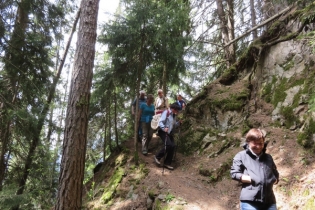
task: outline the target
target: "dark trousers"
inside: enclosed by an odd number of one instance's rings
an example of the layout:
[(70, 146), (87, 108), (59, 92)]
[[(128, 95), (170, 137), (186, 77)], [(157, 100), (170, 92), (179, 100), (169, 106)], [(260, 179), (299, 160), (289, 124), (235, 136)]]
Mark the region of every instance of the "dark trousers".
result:
[[(165, 132), (160, 129), (158, 129), (158, 133), (163, 143), (163, 147), (162, 148), (155, 157), (159, 160), (163, 158), (166, 152), (166, 158), (165, 156), (164, 164), (170, 165), (171, 164), (175, 149), (175, 145), (173, 136)], [(166, 142), (166, 146), (165, 145), (165, 140)], [(165, 152), (165, 146), (166, 148), (166, 150)]]

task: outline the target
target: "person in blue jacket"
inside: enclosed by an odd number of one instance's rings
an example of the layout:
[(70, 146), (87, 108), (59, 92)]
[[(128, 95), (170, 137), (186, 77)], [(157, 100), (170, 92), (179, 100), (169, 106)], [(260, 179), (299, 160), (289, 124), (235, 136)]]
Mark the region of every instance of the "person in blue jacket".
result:
[(276, 199), (273, 190), (273, 185), (278, 183), (279, 179), (279, 174), (276, 166), (271, 155), (266, 153), (267, 142), (265, 142), (265, 132), (259, 129), (253, 128), (248, 131), (246, 138), (246, 144), (242, 147), (246, 150), (240, 152), (234, 157), (232, 166), (230, 172), (232, 179), (242, 182), (242, 187), (240, 195), (240, 206), (241, 210), (277, 210)]
[(153, 103), (154, 102), (154, 98), (152, 94), (148, 94), (146, 103), (141, 104), (139, 113), (139, 117), (142, 129), (142, 153), (147, 156), (149, 143), (151, 141), (153, 134), (153, 130), (151, 127), (151, 122), (153, 118), (153, 116), (155, 112), (155, 107)]
[[(137, 100), (137, 96), (134, 100), (132, 104), (131, 110), (132, 116), (135, 116), (136, 110), (136, 109), (137, 104), (139, 108), (139, 112), (140, 110), (141, 105), (146, 103), (147, 99), (146, 94), (147, 93), (143, 90), (142, 89), (139, 93), (139, 100)], [(138, 129), (138, 141), (141, 142), (142, 138), (143, 131), (142, 130), (141, 122), (139, 120)]]
[(163, 142), (163, 146), (161, 150), (154, 157), (155, 162), (159, 165), (161, 164), (160, 161), (165, 155), (164, 166), (168, 169), (173, 170), (173, 168), (171, 165), (175, 149), (175, 145), (174, 141), (173, 132), (174, 128), (179, 126), (180, 125), (180, 121), (176, 121), (175, 117), (178, 113), (180, 111), (180, 107), (176, 102), (170, 105), (170, 109), (164, 110), (160, 118), (158, 132), (159, 136)]

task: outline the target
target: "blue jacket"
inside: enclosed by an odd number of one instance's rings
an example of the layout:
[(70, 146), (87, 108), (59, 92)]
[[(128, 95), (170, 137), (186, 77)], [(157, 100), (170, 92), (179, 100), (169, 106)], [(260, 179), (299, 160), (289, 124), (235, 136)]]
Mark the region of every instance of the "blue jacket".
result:
[(279, 178), (279, 174), (277, 170), (276, 166), (271, 155), (265, 153), (267, 144), (265, 143), (264, 149), (261, 155), (258, 157), (250, 151), (247, 144), (243, 145), (245, 150), (240, 152), (235, 156), (233, 160), (233, 164), (230, 172), (232, 179), (240, 181), (242, 175), (248, 175), (252, 178), (252, 183), (242, 183), (242, 188), (240, 196), (240, 201), (253, 201), (260, 202), (268, 204), (275, 204), (276, 201), (273, 190), (273, 185)]

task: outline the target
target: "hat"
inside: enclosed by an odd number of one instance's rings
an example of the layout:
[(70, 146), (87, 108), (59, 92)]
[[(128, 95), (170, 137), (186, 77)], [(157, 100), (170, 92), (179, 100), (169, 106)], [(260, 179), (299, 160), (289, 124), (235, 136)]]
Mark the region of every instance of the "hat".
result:
[(179, 103), (174, 102), (176, 103), (171, 104), (170, 107), (172, 109), (176, 109), (174, 110), (180, 111), (181, 109), (179, 105), (177, 104)]
[(141, 94), (145, 94), (147, 93), (143, 90), (142, 90), (138, 93)]

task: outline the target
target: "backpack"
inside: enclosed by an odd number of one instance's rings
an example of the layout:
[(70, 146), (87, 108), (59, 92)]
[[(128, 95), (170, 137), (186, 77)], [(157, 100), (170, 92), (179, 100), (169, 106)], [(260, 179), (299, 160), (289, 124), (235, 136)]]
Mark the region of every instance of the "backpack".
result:
[[(162, 113), (159, 113), (154, 115), (152, 120), (151, 123), (151, 127), (153, 130), (157, 130), (159, 123)], [(169, 110), (167, 110), (167, 118), (169, 115)]]

